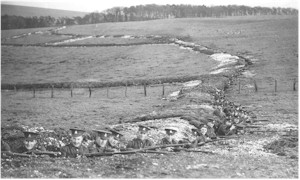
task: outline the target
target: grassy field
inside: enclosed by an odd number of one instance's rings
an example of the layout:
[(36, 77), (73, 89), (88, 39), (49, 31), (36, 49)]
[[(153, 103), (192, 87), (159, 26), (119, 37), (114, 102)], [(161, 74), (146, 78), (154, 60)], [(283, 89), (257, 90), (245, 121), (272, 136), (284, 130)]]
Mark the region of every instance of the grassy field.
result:
[(38, 34), (34, 34), (34, 35), (27, 36), (22, 38), (8, 39), (2, 41), (2, 44), (20, 44), (29, 45), (38, 44), (42, 44), (53, 41), (60, 41), (65, 40), (71, 38), (67, 36), (58, 36), (46, 34), (41, 34), (43, 35)]
[[(60, 33), (88, 35), (163, 35), (173, 37), (186, 37), (192, 42), (235, 55), (241, 55), (248, 58), (254, 63), (239, 77), (243, 88), (238, 95), (238, 78), (234, 80), (225, 95), (232, 101), (239, 103), (255, 113), (259, 118), (268, 119), (270, 123), (280, 124), (285, 123), (298, 125), (298, 91), (292, 91), (292, 83), (294, 78), (298, 79), (298, 16), (250, 16), (249, 17), (174, 19), (159, 20), (140, 22), (110, 23), (91, 25), (73, 26), (62, 29)], [(116, 156), (93, 159), (70, 160), (56, 159), (33, 160), (17, 159), (10, 162), (18, 165), (6, 168), (1, 166), (2, 177), (102, 177), (143, 178), (148, 177), (175, 178), (201, 178), (205, 177), (222, 178), (298, 178), (298, 149), (291, 149), (296, 156), (278, 156), (274, 154), (264, 152), (261, 146), (277, 137), (277, 133), (269, 135), (247, 135), (245, 143), (223, 146), (202, 147), (217, 151), (215, 155), (183, 152), (172, 155), (137, 155)], [(66, 81), (76, 81), (99, 80), (108, 81), (124, 79), (163, 77), (172, 77), (182, 75), (190, 75), (207, 74), (218, 63), (211, 60), (209, 56), (167, 45), (145, 45), (132, 47), (70, 48), (20, 47), (2, 47), (2, 83), (20, 83)], [(1, 110), (1, 121), (2, 125), (17, 123), (52, 128), (60, 126), (66, 128), (72, 125), (80, 125), (88, 128), (96, 125), (101, 126), (118, 123), (120, 118), (124, 120), (130, 120), (139, 115), (177, 105), (180, 107), (181, 101), (169, 102), (161, 99), (161, 86), (149, 88), (149, 95), (144, 98), (142, 86), (134, 86), (128, 88), (128, 98), (124, 97), (124, 87), (116, 87), (109, 90), (110, 98), (106, 97), (106, 88), (98, 89), (93, 92), (92, 98), (88, 98), (88, 89), (76, 89), (75, 95), (71, 99), (69, 90), (61, 91), (55, 90), (55, 98), (50, 98), (50, 90), (36, 92), (36, 98), (32, 98), (32, 91), (2, 91)], [(180, 84), (166, 87), (166, 94), (180, 89)], [(258, 83), (258, 93), (253, 92), (253, 79)], [(278, 80), (278, 92), (274, 93), (274, 79)]]
[(45, 28), (35, 28), (23, 29), (19, 29), (5, 30), (1, 30), (1, 43), (5, 42), (3, 40), (7, 38), (11, 38), (11, 37), (23, 34), (25, 34), (41, 31), (45, 31), (50, 30), (55, 28), (52, 27), (49, 27)]
[[(151, 86), (147, 88), (147, 97), (144, 96), (144, 90), (142, 86), (133, 86), (127, 88), (126, 97), (125, 96), (125, 87), (117, 87), (109, 88), (108, 93), (106, 88), (93, 89), (91, 98), (89, 98), (89, 93), (88, 89), (74, 89), (72, 99), (71, 97), (71, 93), (69, 89), (56, 89), (54, 93), (54, 98), (51, 98), (51, 90), (37, 91), (34, 99), (32, 91), (18, 91), (17, 93), (10, 91), (2, 92), (1, 111), (2, 112), (1, 119), (2, 124), (19, 123), (31, 126), (42, 126), (52, 129), (60, 127), (66, 128), (74, 126), (84, 127), (88, 129), (92, 128), (96, 126), (101, 127), (105, 125), (110, 125), (119, 122), (121, 117), (121, 122), (128, 121), (141, 114), (145, 114), (156, 109), (156, 108), (168, 102), (162, 99), (162, 86)], [(179, 89), (181, 84), (171, 84), (165, 86), (165, 94), (167, 95)]]
[(68, 44), (125, 44), (142, 43), (152, 43), (156, 42), (151, 39), (135, 39), (117, 38), (101, 38), (97, 37), (99, 38), (93, 38), (80, 41), (78, 41), (67, 43)]
[(71, 82), (103, 82), (118, 81), (140, 79), (148, 79), (206, 74), (218, 63), (205, 55), (198, 53), (192, 53), (187, 50), (181, 50), (179, 47), (170, 45), (142, 45), (140, 46), (118, 47), (81, 47), (77, 48), (43, 47), (2, 47), (2, 83), (38, 83)]

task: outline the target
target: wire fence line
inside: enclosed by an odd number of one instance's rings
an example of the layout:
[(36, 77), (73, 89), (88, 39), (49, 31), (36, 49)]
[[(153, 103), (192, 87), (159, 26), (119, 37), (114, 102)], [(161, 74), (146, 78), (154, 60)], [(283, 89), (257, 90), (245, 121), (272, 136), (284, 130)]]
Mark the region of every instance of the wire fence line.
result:
[[(277, 79), (273, 79), (273, 83), (270, 84), (270, 81), (268, 81), (269, 86), (264, 85), (260, 86), (257, 82), (257, 80), (253, 79), (247, 82), (243, 81), (239, 78), (237, 80), (237, 88), (238, 94), (248, 93), (269, 92), (275, 92), (273, 93), (282, 92), (286, 92), (291, 91), (295, 92), (298, 91), (298, 81), (296, 78), (292, 80), (284, 81), (284, 83), (280, 83)], [(279, 88), (279, 87), (281, 87), (280, 91)]]
[[(30, 89), (18, 89), (15, 85), (13, 90), (9, 90), (10, 92), (12, 91), (15, 93), (21, 92), (25, 92), (32, 93), (32, 98), (37, 98), (37, 96), (41, 92), (45, 93), (49, 91), (49, 98), (55, 98), (55, 93), (60, 92), (67, 92), (71, 93), (67, 96), (72, 97), (80, 95), (81, 96), (85, 96), (91, 98), (99, 91), (106, 91), (105, 95), (101, 95), (112, 99), (112, 95), (117, 93), (120, 96), (129, 97), (130, 91), (134, 91), (135, 94), (142, 94), (146, 97), (149, 96), (153, 96), (153, 93), (149, 93), (150, 89), (156, 88), (155, 96), (166, 97), (167, 93), (171, 93), (170, 88), (176, 86), (178, 91), (182, 85), (182, 83), (172, 83), (152, 84), (148, 85), (145, 83), (141, 85), (132, 86), (124, 85), (126, 86), (109, 87), (111, 86), (103, 87), (96, 87), (88, 86), (87, 88), (83, 87), (75, 87), (71, 85), (69, 88), (56, 88), (54, 84), (50, 84), (49, 88), (35, 88), (34, 86)], [(238, 94), (250, 93), (269, 92), (275, 92), (273, 93), (282, 92), (286, 92), (291, 91), (296, 92), (298, 89), (298, 82), (296, 78), (292, 80), (286, 81), (283, 83), (278, 82), (275, 78), (273, 85), (269, 85), (267, 90), (265, 84), (263, 89), (257, 82), (257, 80), (253, 79), (247, 82), (241, 80), (241, 78), (237, 78), (236, 82)], [(284, 90), (281, 89), (284, 85)], [(171, 88), (174, 92), (176, 90)], [(112, 92), (117, 90), (118, 92)], [(279, 91), (279, 86), (281, 88)], [(99, 94), (96, 95), (99, 96)]]
[[(85, 88), (81, 87), (75, 87), (71, 86), (70, 88), (56, 88), (53, 84), (48, 87), (50, 88), (35, 88), (34, 86), (30, 89), (17, 89), (15, 85), (14, 90), (1, 90), (6, 91), (14, 94), (21, 93), (27, 93), (32, 94), (32, 98), (45, 97), (49, 93), (49, 98), (61, 97), (62, 96), (69, 96), (71, 98), (78, 96), (86, 96), (87, 98), (91, 98), (101, 96), (108, 98), (113, 98), (116, 93), (118, 97), (128, 97), (133, 94), (146, 96), (153, 96), (154, 94), (160, 97), (164, 97), (168, 94), (178, 89), (182, 86), (182, 83), (166, 83), (161, 84), (154, 84), (148, 85), (146, 84), (134, 86), (130, 86), (124, 85), (126, 86), (111, 87), (107, 86), (107, 87), (96, 88), (90, 87)], [(60, 96), (56, 96), (59, 92)], [(69, 91), (69, 95), (67, 95), (68, 93)]]

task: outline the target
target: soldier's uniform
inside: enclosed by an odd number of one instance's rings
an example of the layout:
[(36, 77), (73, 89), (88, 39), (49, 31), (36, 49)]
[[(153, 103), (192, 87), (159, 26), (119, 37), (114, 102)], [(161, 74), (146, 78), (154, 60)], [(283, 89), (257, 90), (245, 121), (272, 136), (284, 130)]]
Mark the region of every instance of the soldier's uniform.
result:
[(108, 129), (112, 132), (112, 136), (108, 139), (111, 146), (116, 149), (119, 150), (125, 150), (126, 148), (126, 146), (124, 142), (124, 135), (118, 131), (117, 131), (113, 129)]
[(133, 139), (134, 140), (129, 141), (126, 147), (126, 148), (131, 149), (138, 149), (152, 146), (152, 142), (148, 139), (141, 137), (144, 136), (150, 129), (150, 128), (146, 126), (140, 125), (139, 124), (139, 128), (138, 133), (139, 133), (138, 137)]
[(143, 144), (143, 140), (140, 138), (135, 138), (130, 141), (128, 143), (126, 147), (128, 149), (139, 149), (144, 147)]
[[(24, 133), (25, 138), (23, 142), (23, 145), (16, 150), (16, 152), (21, 153), (31, 154), (35, 152), (33, 151), (46, 151), (46, 148), (37, 141), (37, 138), (39, 134), (37, 133), (26, 131), (22, 132)], [(24, 143), (32, 143), (34, 144), (33, 147), (30, 147)]]
[(109, 137), (113, 135), (112, 134), (110, 131), (102, 130), (92, 130), (97, 133), (96, 135), (95, 142), (94, 146), (90, 149), (88, 150), (92, 153), (96, 153), (113, 152), (117, 150), (115, 148), (114, 150), (114, 145), (112, 145), (112, 141), (109, 141)]
[(165, 137), (161, 140), (161, 143), (159, 143), (163, 145), (168, 144), (177, 144), (178, 142), (176, 140), (172, 139), (170, 140), (169, 138)]
[(88, 149), (84, 146), (82, 145), (78, 147), (76, 147), (72, 144), (69, 144), (61, 148), (61, 157), (72, 158), (76, 158), (82, 156), (87, 153), (89, 153)]
[(169, 128), (165, 128), (165, 131), (167, 135), (167, 137), (164, 137), (163, 140), (162, 138), (160, 143), (161, 145), (172, 144), (178, 144), (178, 142), (173, 138), (171, 137), (178, 131), (174, 128), (168, 127)]
[[(80, 157), (87, 153), (89, 153), (88, 149), (84, 146), (82, 144), (77, 147), (72, 143), (69, 144), (61, 148), (61, 157), (71, 158), (75, 158)], [(81, 136), (83, 140), (83, 133), (86, 131), (77, 128), (73, 128), (71, 129), (70, 129), (72, 133), (72, 137), (75, 138), (79, 137)]]
[(1, 139), (1, 151), (11, 151), (11, 149), (9, 145), (4, 141)]
[(205, 135), (204, 133), (203, 135), (199, 129), (192, 129), (192, 132), (195, 137), (196, 135), (196, 139), (192, 142), (192, 146), (193, 148), (197, 147), (198, 144), (202, 142), (206, 142), (208, 140), (206, 136)]
[(236, 134), (236, 128), (233, 128), (233, 126), (225, 123), (226, 124), (221, 124), (218, 129), (217, 132), (218, 135), (222, 135), (222, 136), (226, 135), (224, 136)]

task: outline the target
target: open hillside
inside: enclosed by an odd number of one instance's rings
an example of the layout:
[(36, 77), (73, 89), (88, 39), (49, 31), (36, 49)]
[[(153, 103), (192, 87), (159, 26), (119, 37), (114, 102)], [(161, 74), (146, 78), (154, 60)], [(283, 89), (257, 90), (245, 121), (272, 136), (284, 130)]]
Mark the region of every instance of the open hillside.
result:
[(207, 143), (197, 147), (177, 151), (166, 151), (162, 154), (137, 153), (76, 159), (5, 157), (1, 159), (1, 177), (8, 178), (234, 178), (298, 178), (298, 127), (298, 16), (292, 15), (273, 16), (241, 16), (218, 18), (193, 18), (165, 19), (135, 22), (104, 23), (43, 28), (12, 30), (4, 30), (1, 34), (1, 127), (17, 136), (20, 130), (36, 130), (45, 139), (52, 139), (49, 145), (56, 140), (55, 148), (60, 148), (59, 140), (63, 139), (69, 128), (76, 126), (89, 131), (96, 128), (118, 128), (129, 140), (136, 136), (139, 124), (153, 128), (146, 135), (157, 143), (164, 134), (164, 128), (170, 126), (178, 128), (178, 135), (192, 141), (191, 128), (201, 121), (207, 121), (211, 118), (224, 121), (240, 120), (235, 125), (245, 125), (232, 136), (216, 136), (218, 142)]
[(55, 18), (64, 17), (72, 17), (79, 16), (83, 17), (85, 15), (89, 13), (87, 12), (72, 11), (64, 10), (53, 9), (34, 7), (23, 6), (13, 5), (1, 4), (1, 16), (5, 15), (16, 16), (30, 17), (37, 16), (37, 17), (42, 16), (50, 16)]

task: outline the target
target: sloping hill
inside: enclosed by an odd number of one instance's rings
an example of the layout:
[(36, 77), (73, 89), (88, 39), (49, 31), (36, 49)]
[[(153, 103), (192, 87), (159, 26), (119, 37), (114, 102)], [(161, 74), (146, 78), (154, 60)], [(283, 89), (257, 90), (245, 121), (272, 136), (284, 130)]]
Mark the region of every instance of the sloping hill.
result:
[(87, 12), (72, 11), (64, 10), (53, 9), (43, 8), (33, 7), (25, 6), (9, 5), (5, 4), (1, 4), (1, 15), (13, 15), (27, 17), (38, 16), (36, 17), (43, 16), (51, 16), (55, 18), (62, 17), (68, 17), (81, 16), (81, 17), (89, 13)]

